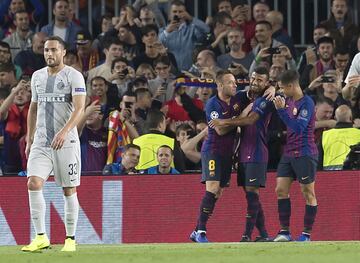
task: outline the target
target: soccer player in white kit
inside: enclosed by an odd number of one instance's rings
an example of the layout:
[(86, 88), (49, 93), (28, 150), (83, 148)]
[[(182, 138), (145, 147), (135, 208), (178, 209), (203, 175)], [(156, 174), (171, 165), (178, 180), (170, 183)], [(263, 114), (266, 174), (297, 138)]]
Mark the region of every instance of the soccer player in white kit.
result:
[(42, 191), (43, 186), (48, 177), (53, 174), (57, 185), (63, 188), (64, 196), (64, 202), (66, 238), (62, 251), (76, 251), (75, 236), (79, 207), (76, 190), (80, 183), (81, 159), (79, 138), (76, 127), (84, 111), (85, 106), (86, 88), (84, 79), (81, 73), (71, 67), (64, 65), (63, 60), (66, 53), (65, 44), (61, 38), (55, 36), (50, 38), (45, 42), (44, 55), (47, 66), (35, 72), (32, 77), (31, 84), (32, 97), (27, 121), (28, 127), (26, 154), (28, 158), (27, 170), (30, 211), (32, 222), (36, 232), (36, 236), (29, 245), (23, 247), (22, 251), (36, 251), (51, 246), (45, 231), (45, 212), (46, 206)]

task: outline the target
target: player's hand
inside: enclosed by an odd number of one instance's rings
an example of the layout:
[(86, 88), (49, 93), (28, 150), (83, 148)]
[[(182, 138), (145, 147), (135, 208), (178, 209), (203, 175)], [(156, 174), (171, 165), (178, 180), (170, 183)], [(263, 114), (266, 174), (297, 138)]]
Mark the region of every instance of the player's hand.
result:
[(27, 142), (25, 150), (25, 153), (26, 159), (29, 159), (29, 156), (32, 143), (31, 142)]
[(281, 96), (276, 96), (273, 101), (274, 104), (276, 109), (281, 109), (285, 108), (285, 99)]
[(246, 106), (246, 107), (241, 113), (239, 116), (241, 118), (248, 116), (248, 115), (251, 111), (253, 106), (253, 103), (250, 103), (250, 104)]
[(213, 119), (215, 120), (211, 120), (209, 123), (209, 127), (213, 129), (226, 126), (225, 121), (224, 119)]
[(274, 86), (270, 86), (270, 87), (266, 89), (263, 95), (263, 97), (267, 98), (265, 99), (271, 101), (275, 98), (276, 88)]
[(54, 150), (58, 150), (62, 148), (65, 141), (66, 136), (67, 138), (67, 133), (66, 131), (62, 129), (55, 135), (51, 144), (51, 146)]

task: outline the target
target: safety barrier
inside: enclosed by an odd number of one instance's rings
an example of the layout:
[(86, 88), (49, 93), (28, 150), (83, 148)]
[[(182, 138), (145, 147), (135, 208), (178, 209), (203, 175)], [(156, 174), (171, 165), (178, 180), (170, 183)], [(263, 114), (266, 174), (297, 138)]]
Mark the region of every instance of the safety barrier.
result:
[[(204, 191), (204, 186), (199, 183), (199, 175), (163, 175), (119, 176), (87, 176), (83, 175), (81, 185), (78, 190), (80, 208), (77, 236), (77, 240), (80, 244), (91, 243), (143, 243), (188, 242), (188, 235), (193, 230), (198, 214), (198, 207)], [(319, 209), (313, 233), (312, 240), (360, 240), (360, 171), (348, 172), (318, 172), (316, 186)], [(2, 177), (0, 181), (0, 245), (26, 244), (33, 234), (29, 212), (25, 177)], [(234, 242), (239, 241), (243, 230), (246, 210), (246, 205), (243, 190), (235, 186), (236, 179), (234, 175), (232, 183), (216, 206), (215, 212), (208, 225), (208, 236), (211, 241), (222, 242)], [(61, 189), (57, 187), (53, 181), (47, 181), (44, 191), (47, 206), (46, 221), (47, 232), (53, 243), (62, 243), (64, 238), (63, 212), (63, 199)], [(267, 228), (271, 235), (275, 235), (278, 229), (277, 200), (274, 192), (275, 184), (275, 173), (268, 173), (267, 188), (261, 192), (261, 200), (265, 211)], [(304, 203), (298, 184), (294, 183), (291, 193), (292, 207), (291, 228), (294, 236), (301, 232), (303, 223)]]

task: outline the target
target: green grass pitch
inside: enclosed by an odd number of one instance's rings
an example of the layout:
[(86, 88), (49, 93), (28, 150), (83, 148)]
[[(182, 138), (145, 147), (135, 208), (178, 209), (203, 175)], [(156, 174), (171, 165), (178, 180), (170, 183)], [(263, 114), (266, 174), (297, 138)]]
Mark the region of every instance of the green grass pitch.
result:
[(206, 263), (215, 262), (219, 263), (228, 262), (244, 262), (249, 263), (258, 262), (271, 263), (286, 262), (290, 263), (299, 262), (312, 263), (326, 263), (337, 262), (341, 263), (360, 262), (360, 242), (316, 242), (300, 243), (293, 242), (289, 243), (222, 243), (200, 244), (189, 243), (183, 244), (137, 244), (115, 245), (78, 245), (76, 253), (68, 253), (60, 252), (61, 246), (56, 245), (49, 249), (35, 253), (26, 253), (20, 251), (21, 246), (0, 246), (0, 263), (17, 263), (21, 262), (32, 263), (61, 263), (74, 262), (83, 263), (100, 262), (98, 263), (116, 262), (125, 263), (129, 262), (134, 263), (150, 263), (154, 262), (175, 263)]

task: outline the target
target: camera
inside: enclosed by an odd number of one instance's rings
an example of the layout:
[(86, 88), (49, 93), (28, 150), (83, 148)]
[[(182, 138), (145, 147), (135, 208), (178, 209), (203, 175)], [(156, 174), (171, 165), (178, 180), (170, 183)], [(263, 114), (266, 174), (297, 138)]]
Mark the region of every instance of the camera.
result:
[(335, 78), (331, 76), (322, 76), (321, 78), (321, 82), (324, 83), (333, 83), (335, 82)]
[(131, 109), (133, 103), (131, 102), (124, 102), (126, 110), (127, 109)]
[(278, 47), (276, 47), (274, 48), (271, 47), (267, 49), (267, 53), (272, 54), (280, 54), (281, 53), (281, 49)]
[(125, 69), (121, 71), (121, 75), (122, 74), (126, 76), (129, 72), (127, 68), (125, 68)]
[(175, 22), (179, 22), (180, 21), (180, 17), (176, 15), (175, 16), (174, 14), (173, 19)]

